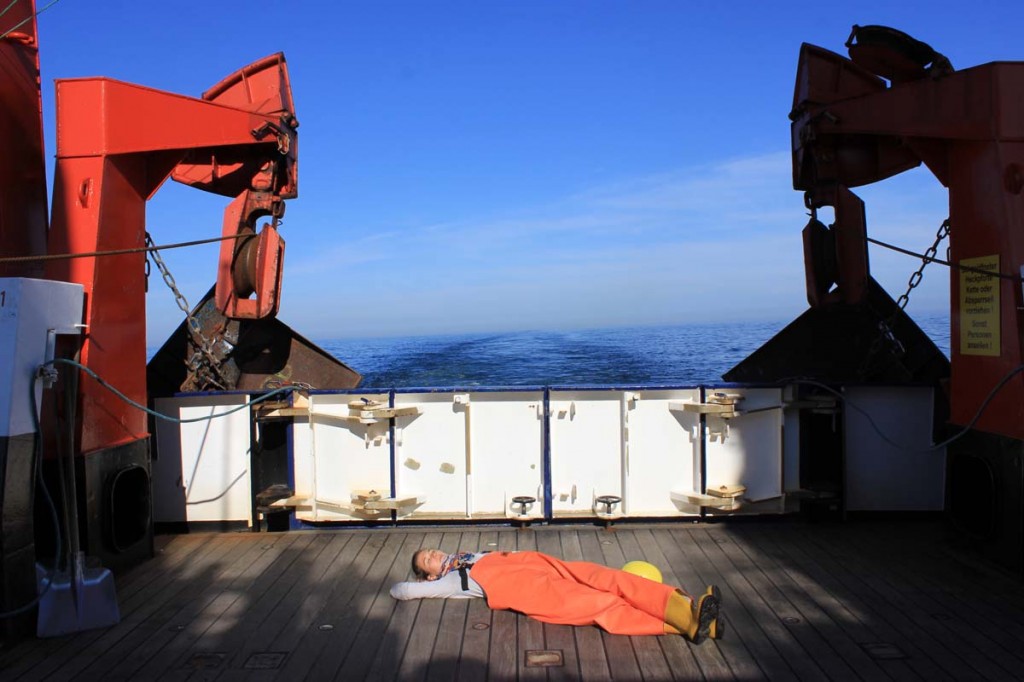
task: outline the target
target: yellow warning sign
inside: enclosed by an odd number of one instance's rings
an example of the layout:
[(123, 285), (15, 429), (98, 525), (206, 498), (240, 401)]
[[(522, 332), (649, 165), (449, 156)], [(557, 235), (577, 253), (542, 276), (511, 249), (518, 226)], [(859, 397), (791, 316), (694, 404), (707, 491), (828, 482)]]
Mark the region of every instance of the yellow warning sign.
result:
[(999, 255), (992, 255), (961, 260), (959, 264), (976, 270), (960, 270), (959, 295), (960, 335), (960, 353), (964, 355), (1000, 356), (1000, 317), (999, 278), (976, 271), (981, 270), (995, 273), (999, 273)]

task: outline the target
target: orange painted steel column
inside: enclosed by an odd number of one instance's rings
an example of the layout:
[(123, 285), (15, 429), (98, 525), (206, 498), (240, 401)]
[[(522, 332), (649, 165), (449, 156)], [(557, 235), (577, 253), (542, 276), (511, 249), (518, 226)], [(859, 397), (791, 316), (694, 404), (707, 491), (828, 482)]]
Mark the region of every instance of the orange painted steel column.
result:
[[(146, 201), (173, 172), (179, 180), (208, 191), (239, 197), (258, 196), (249, 216), (229, 207), (229, 235), (253, 224), (257, 216), (283, 214), (283, 199), (295, 196), (295, 128), (290, 92), (273, 93), (275, 88), (288, 88), (283, 55), (275, 55), (242, 70), (234, 82), (248, 80), (248, 93), (260, 99), (242, 102), (235, 86), (214, 93), (228, 98), (234, 107), (102, 78), (57, 81), (57, 156), (52, 224), (49, 239), (49, 253), (82, 253), (136, 248), (144, 246)], [(145, 405), (145, 254), (136, 253), (55, 261), (46, 268), (49, 278), (81, 283), (86, 290), (85, 335), (80, 357), (84, 364), (131, 399)], [(128, 405), (91, 379), (83, 378), (80, 384), (80, 452), (84, 454), (148, 437), (146, 414)], [(272, 227), (270, 237), (259, 237), (275, 252), (256, 260), (275, 272), (271, 286), (257, 283), (258, 310), (242, 310), (242, 316), (254, 317), (276, 313), (279, 288), (281, 242)], [(232, 277), (230, 266), (220, 276)]]

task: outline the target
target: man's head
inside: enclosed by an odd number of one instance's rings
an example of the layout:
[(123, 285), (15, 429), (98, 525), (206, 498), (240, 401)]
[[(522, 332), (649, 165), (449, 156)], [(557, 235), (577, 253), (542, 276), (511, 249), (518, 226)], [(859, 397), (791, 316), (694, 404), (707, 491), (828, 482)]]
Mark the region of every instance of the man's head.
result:
[(415, 552), (412, 557), (412, 569), (414, 573), (419, 579), (431, 581), (437, 579), (440, 575), (442, 563), (448, 554), (438, 549), (420, 549)]

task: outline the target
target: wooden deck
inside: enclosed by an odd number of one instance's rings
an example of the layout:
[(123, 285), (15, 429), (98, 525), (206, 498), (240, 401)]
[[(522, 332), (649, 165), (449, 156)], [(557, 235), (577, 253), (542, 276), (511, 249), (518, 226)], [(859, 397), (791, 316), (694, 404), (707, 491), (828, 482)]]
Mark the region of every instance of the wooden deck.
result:
[[(6, 642), (0, 650), (0, 680), (419, 680), (547, 679), (622, 680), (951, 680), (1024, 678), (1024, 585), (1021, 580), (942, 544), (942, 529), (933, 524), (811, 524), (788, 523), (616, 526), (612, 532), (590, 527), (541, 527), (530, 530), (481, 528), (309, 531), (274, 534), (198, 534), (160, 538), (157, 558), (117, 579), (123, 621), (115, 627), (56, 639)], [(584, 559), (616, 566), (640, 557), (662, 568), (666, 581), (696, 590), (713, 581), (721, 587), (728, 637), (695, 646), (678, 637), (613, 637), (594, 628), (545, 625), (510, 612), (490, 612), (483, 600), (396, 602), (387, 595), (390, 583), (408, 578), (411, 551), (432, 545), (446, 550), (537, 549), (569, 559)], [(526, 663), (528, 651), (560, 652), (562, 664), (538, 668)]]

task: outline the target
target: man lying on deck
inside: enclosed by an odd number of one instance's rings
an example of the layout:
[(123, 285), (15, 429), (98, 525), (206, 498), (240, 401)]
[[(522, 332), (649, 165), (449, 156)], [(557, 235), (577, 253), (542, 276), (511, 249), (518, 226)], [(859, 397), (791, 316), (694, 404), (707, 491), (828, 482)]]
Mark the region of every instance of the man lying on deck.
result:
[(711, 585), (696, 601), (677, 588), (594, 563), (578, 561), (568, 562), (534, 551), (447, 554), (438, 549), (420, 549), (412, 556), (412, 568), (419, 581), (396, 583), (390, 590), (391, 597), (401, 600), (428, 598), (486, 598), (489, 607), (496, 610), (511, 609), (543, 622), (570, 625), (595, 625), (612, 634), (637, 635), (681, 634), (697, 644), (707, 637), (721, 637), (723, 629), (719, 623), (720, 597), (717, 587)]

